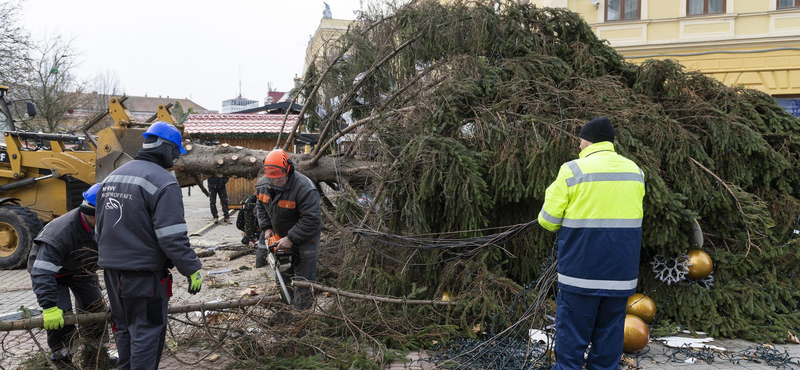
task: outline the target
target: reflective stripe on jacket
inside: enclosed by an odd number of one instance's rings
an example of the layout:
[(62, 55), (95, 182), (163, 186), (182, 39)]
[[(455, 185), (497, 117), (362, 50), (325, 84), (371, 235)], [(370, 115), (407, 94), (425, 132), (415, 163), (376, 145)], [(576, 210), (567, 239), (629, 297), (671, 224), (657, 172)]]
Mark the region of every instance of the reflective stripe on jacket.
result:
[(546, 189), (545, 202), (538, 218), (540, 225), (550, 231), (559, 231), (558, 242), (558, 274), (559, 288), (573, 293), (602, 296), (628, 296), (636, 292), (642, 236), (643, 197), (645, 193), (644, 176), (641, 170), (634, 162), (615, 153), (612, 142), (598, 142), (581, 151), (579, 159), (566, 163), (561, 167), (557, 179)]
[(99, 264), (100, 268), (124, 271), (161, 271), (174, 265), (182, 275), (188, 276), (200, 269), (202, 265), (194, 250), (190, 246), (181, 190), (174, 176), (157, 164), (142, 160), (133, 160), (113, 171), (104, 181), (97, 195), (96, 230), (99, 254)]

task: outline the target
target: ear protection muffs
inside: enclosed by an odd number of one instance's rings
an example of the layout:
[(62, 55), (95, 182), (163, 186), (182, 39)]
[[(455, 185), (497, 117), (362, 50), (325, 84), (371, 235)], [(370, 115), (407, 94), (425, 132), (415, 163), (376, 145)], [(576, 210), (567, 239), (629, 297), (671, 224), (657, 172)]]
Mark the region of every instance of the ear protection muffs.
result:
[(288, 170), (287, 175), (290, 176), (294, 173), (295, 168), (291, 158), (288, 158), (287, 161)]

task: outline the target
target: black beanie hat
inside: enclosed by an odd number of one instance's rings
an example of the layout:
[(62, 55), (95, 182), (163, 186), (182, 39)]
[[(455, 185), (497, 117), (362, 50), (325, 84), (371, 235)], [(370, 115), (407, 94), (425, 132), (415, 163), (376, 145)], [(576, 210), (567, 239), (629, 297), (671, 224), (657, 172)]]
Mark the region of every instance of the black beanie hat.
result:
[(81, 213), (91, 216), (95, 216), (96, 207), (84, 200), (80, 205), (79, 208)]
[(607, 117), (600, 117), (592, 120), (585, 124), (581, 130), (579, 136), (581, 138), (594, 143), (605, 141), (613, 142), (615, 135), (615, 130)]

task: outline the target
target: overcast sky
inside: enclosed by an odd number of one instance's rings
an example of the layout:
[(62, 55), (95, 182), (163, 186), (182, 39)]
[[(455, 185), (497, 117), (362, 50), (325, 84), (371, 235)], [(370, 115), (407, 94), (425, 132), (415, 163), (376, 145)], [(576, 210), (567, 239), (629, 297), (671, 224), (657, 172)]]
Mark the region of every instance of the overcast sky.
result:
[[(220, 110), (222, 101), (236, 97), (239, 92), (239, 66), (241, 66), (242, 96), (263, 103), (269, 82), (280, 92), (292, 89), (294, 76), (301, 74), (308, 40), (318, 27), (324, 8), (323, 0), (141, 0), (129, 1), (107, 0), (28, 0), (23, 3), (23, 24), (36, 39), (47, 33), (73, 37), (81, 62), (78, 75), (86, 79), (112, 70), (118, 77), (121, 88), (129, 95), (167, 96), (190, 99), (207, 109)], [(334, 19), (355, 19), (354, 11), (360, 8), (360, 0), (327, 0)]]

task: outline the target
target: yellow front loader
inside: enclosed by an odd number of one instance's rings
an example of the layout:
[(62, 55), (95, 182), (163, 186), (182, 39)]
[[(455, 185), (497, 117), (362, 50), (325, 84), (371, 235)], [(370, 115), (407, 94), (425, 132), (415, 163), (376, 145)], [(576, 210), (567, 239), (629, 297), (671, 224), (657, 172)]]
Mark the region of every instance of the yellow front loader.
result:
[[(124, 106), (125, 97), (111, 99), (108, 112), (96, 116), (82, 128), (83, 135), (52, 134), (17, 131), (6, 94), (9, 88), (0, 85), (0, 125), (4, 126), (3, 136), (4, 144), (0, 141), (0, 269), (11, 269), (25, 266), (32, 242), (44, 224), (80, 205), (83, 192), (96, 182), (101, 181), (113, 170), (132, 159), (143, 143), (142, 134), (153, 120), (174, 123), (167, 106), (159, 106), (157, 114), (143, 123), (132, 122), (130, 114)], [(87, 130), (109, 114), (114, 121), (114, 125), (100, 131), (96, 139)], [(36, 113), (28, 108), (29, 117)]]

